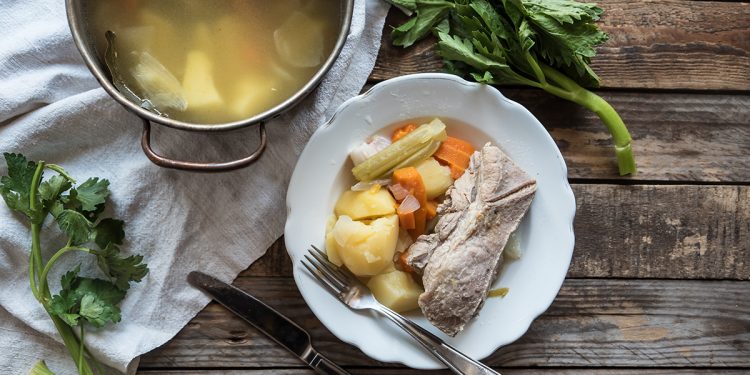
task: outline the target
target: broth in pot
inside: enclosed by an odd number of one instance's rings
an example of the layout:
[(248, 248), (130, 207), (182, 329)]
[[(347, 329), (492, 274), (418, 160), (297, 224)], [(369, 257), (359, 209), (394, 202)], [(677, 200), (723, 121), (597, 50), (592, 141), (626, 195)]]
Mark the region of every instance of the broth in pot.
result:
[(332, 52), (340, 29), (340, 2), (324, 0), (203, 0), (199, 1), (177, 0), (146, 1), (142, 0), (123, 0), (119, 1), (97, 1), (92, 4), (92, 29), (101, 58), (107, 47), (105, 32), (109, 29), (116, 34), (117, 68), (124, 84), (142, 99), (148, 99), (161, 114), (184, 122), (210, 124), (239, 121), (272, 109), (301, 89), (316, 73)]

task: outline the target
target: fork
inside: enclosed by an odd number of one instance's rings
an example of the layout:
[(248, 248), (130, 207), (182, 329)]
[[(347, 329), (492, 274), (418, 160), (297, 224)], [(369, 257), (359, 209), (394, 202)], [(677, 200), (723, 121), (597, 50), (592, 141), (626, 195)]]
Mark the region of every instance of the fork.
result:
[(303, 266), (330, 292), (350, 308), (354, 310), (373, 310), (385, 316), (415, 339), (427, 350), (446, 365), (456, 374), (465, 375), (500, 375), (500, 374), (478, 361), (472, 359), (457, 350), (430, 332), (410, 320), (405, 318), (377, 301), (368, 287), (347, 270), (337, 266), (329, 261), (326, 254), (311, 244), (312, 248), (302, 261)]

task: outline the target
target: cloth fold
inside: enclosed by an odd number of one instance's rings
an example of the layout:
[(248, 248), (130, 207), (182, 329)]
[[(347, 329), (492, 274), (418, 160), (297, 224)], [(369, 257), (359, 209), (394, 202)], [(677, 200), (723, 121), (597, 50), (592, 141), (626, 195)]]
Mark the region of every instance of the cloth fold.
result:
[[(7, 31), (0, 36), (0, 152), (20, 152), (33, 160), (43, 160), (64, 166), (75, 178), (100, 177), (110, 179), (112, 195), (106, 215), (126, 221), (126, 240), (123, 252), (143, 254), (151, 272), (141, 283), (134, 284), (122, 304), (122, 321), (118, 324), (87, 331), (86, 343), (100, 361), (117, 372), (135, 373), (139, 356), (167, 342), (209, 302), (208, 297), (188, 285), (184, 278), (191, 270), (201, 270), (229, 282), (254, 261), (284, 232), (286, 186), (298, 156), (311, 134), (323, 123), (344, 100), (359, 93), (375, 63), (388, 5), (381, 0), (356, 0), (351, 30), (342, 53), (317, 90), (291, 111), (267, 124), (269, 146), (258, 163), (239, 171), (217, 174), (199, 174), (160, 169), (149, 162), (140, 149), (141, 120), (123, 109), (101, 89), (83, 64), (68, 29), (63, 1), (56, 0), (5, 0), (0, 15), (0, 27)], [(0, 204), (0, 374), (25, 374), (37, 359), (44, 359), (56, 374), (76, 374), (75, 368), (48, 317), (31, 293), (28, 281), (29, 229), (23, 218), (10, 211), (4, 204)], [(196, 134), (155, 126), (152, 136), (157, 151), (173, 156), (217, 161), (243, 155), (254, 147), (258, 138), (256, 127), (220, 134)], [(82, 273), (96, 274), (94, 260), (83, 255), (66, 255), (48, 276), (55, 292), (62, 272), (82, 262)], [(44, 257), (64, 244), (55, 223), (46, 223), (42, 232), (55, 234), (42, 238)], [(4, 163), (0, 163), (0, 175), (8, 174)]]

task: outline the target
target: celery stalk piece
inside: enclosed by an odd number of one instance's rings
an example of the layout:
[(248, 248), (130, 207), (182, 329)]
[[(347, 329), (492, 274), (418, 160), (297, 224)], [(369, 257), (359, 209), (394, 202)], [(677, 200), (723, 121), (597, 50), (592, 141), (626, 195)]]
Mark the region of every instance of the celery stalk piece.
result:
[(418, 150), (411, 156), (394, 167), (386, 173), (383, 177), (391, 175), (395, 170), (415, 165), (431, 156), (437, 151), (440, 146), (442, 142), (440, 141), (434, 140), (429, 143)]
[(369, 181), (379, 178), (395, 167), (426, 147), (433, 141), (443, 141), (447, 136), (445, 131), (446, 125), (438, 119), (434, 119), (430, 123), (424, 124), (394, 143), (353, 168), (352, 172), (356, 179), (360, 181)]

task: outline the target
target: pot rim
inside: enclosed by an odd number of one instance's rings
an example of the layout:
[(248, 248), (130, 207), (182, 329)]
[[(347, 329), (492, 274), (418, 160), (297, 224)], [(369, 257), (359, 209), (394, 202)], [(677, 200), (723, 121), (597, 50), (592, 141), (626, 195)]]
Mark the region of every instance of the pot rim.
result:
[(232, 130), (242, 128), (267, 121), (279, 116), (296, 105), (316, 88), (326, 74), (331, 68), (341, 52), (349, 34), (353, 13), (354, 0), (340, 0), (342, 4), (341, 24), (340, 31), (333, 49), (326, 60), (312, 77), (295, 93), (279, 104), (263, 112), (246, 119), (232, 122), (215, 124), (195, 123), (186, 122), (158, 115), (143, 108), (130, 101), (116, 89), (110, 79), (108, 70), (103, 68), (103, 64), (99, 59), (83, 28), (83, 16), (79, 13), (81, 0), (66, 0), (66, 8), (68, 23), (76, 46), (81, 54), (86, 65), (99, 83), (109, 95), (129, 111), (144, 119), (176, 129), (200, 132), (216, 132)]

